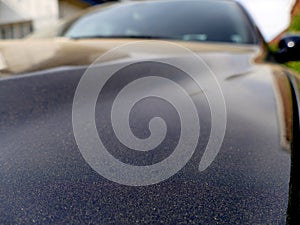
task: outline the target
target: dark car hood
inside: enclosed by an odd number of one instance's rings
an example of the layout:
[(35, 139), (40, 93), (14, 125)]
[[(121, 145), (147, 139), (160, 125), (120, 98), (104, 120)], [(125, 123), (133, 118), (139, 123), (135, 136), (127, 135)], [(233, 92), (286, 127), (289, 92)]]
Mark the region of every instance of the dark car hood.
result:
[[(292, 140), (293, 106), (292, 89), (285, 70), (272, 64), (254, 63), (259, 52), (256, 47), (248, 47), (232, 48), (232, 46), (206, 45), (189, 44), (199, 53), (217, 76), (223, 92), (227, 111), (226, 133), (219, 153), (212, 164), (205, 171), (199, 172), (198, 167), (206, 145), (211, 127), (211, 116), (205, 96), (199, 93), (193, 95), (193, 99), (199, 102), (201, 110), (201, 139), (190, 161), (176, 174), (163, 182), (147, 186), (126, 186), (107, 180), (92, 169), (84, 159), (75, 141), (72, 123), (72, 110), (75, 91), (86, 67), (64, 67), (0, 80), (0, 139), (1, 143), (0, 160), (0, 200), (0, 223), (53, 223), (148, 224), (158, 223), (167, 224), (183, 223), (187, 224), (281, 224), (286, 222), (289, 197), (289, 189), (291, 158), (290, 153)], [(133, 118), (138, 118), (139, 122), (134, 125), (138, 136), (145, 137), (140, 129), (146, 129), (142, 119), (147, 121), (159, 111), (162, 102), (142, 103), (133, 113)], [(163, 117), (171, 130), (170, 137), (176, 139), (177, 119), (171, 108), (164, 108), (159, 116)], [(111, 144), (111, 129), (103, 126), (107, 119), (97, 115), (104, 108), (96, 107), (96, 122), (99, 134)], [(129, 163), (143, 160), (143, 156), (132, 154), (134, 158), (126, 158), (123, 151), (116, 148), (112, 154)], [(163, 152), (175, 143), (171, 141), (163, 143), (156, 153), (161, 157), (166, 157), (169, 153)], [(140, 56), (131, 53), (118, 56), (122, 62)], [(168, 93), (173, 91), (167, 86), (163, 87)], [(121, 62), (114, 59), (109, 63), (116, 64)], [(162, 53), (161, 58), (170, 56)], [(152, 155), (154, 161), (158, 160)]]

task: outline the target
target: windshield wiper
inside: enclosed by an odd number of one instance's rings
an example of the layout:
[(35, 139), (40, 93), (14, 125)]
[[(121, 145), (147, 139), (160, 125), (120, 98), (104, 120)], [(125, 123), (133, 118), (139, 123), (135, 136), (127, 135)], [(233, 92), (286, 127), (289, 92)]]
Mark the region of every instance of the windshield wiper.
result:
[(85, 39), (89, 39), (112, 38), (124, 38), (141, 39), (175, 39), (179, 40), (183, 39), (181, 37), (177, 37), (161, 36), (143, 35), (94, 35), (92, 36), (88, 36), (70, 37), (68, 38), (76, 40)]

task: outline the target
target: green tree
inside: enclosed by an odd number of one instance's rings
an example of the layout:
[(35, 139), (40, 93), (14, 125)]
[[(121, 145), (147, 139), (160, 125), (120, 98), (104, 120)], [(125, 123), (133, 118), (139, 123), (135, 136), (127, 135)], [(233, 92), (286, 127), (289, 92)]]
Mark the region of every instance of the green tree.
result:
[[(291, 21), (290, 25), (288, 29), (289, 32), (300, 32), (300, 14), (298, 14), (294, 16)], [(287, 64), (287, 65), (300, 73), (300, 62), (290, 62), (288, 63)]]

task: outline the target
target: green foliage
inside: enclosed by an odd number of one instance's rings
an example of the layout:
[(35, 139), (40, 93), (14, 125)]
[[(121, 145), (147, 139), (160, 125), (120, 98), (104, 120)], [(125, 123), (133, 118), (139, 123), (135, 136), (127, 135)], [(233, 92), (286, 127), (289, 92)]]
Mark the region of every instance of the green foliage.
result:
[(286, 64), (288, 65), (287, 66), (293, 69), (299, 73), (300, 73), (300, 62), (290, 62)]
[(300, 31), (300, 14), (299, 14), (295, 16), (292, 20), (290, 25), (288, 29), (290, 31)]
[[(299, 33), (300, 29), (300, 14), (297, 15), (293, 17), (295, 18), (292, 18), (292, 20), (288, 29), (288, 31), (292, 32), (295, 31), (295, 32), (298, 31)], [(291, 68), (295, 70), (299, 73), (300, 73), (300, 62), (290, 62), (286, 64)]]
[(272, 52), (276, 52), (278, 49), (278, 48), (277, 44), (269, 44), (269, 48)]

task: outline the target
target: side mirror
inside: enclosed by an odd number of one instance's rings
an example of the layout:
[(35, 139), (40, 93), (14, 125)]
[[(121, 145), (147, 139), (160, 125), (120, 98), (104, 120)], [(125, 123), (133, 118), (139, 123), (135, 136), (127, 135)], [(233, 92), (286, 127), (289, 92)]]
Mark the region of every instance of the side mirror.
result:
[(278, 51), (275, 54), (276, 60), (281, 63), (292, 61), (300, 61), (300, 35), (294, 34), (290, 34), (285, 36), (280, 40), (278, 47)]

